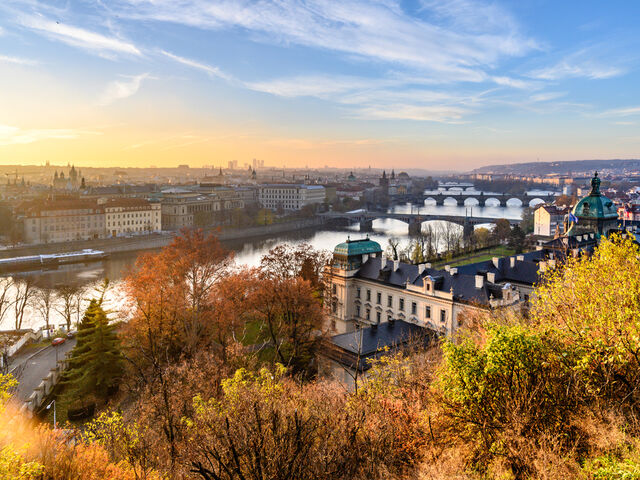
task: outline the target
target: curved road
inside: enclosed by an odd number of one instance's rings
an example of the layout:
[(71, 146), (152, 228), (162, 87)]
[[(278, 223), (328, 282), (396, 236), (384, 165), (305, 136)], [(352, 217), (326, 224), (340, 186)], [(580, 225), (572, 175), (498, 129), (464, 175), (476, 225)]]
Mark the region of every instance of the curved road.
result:
[(40, 383), (48, 374), (51, 369), (55, 368), (56, 360), (56, 349), (58, 359), (63, 359), (66, 352), (70, 351), (76, 344), (76, 338), (72, 339), (67, 339), (65, 343), (56, 347), (50, 345), (35, 353), (30, 351), (29, 355), (22, 355), (15, 358), (9, 365), (9, 372), (15, 376), (19, 383), (15, 395), (18, 400), (22, 402), (26, 401), (31, 394)]

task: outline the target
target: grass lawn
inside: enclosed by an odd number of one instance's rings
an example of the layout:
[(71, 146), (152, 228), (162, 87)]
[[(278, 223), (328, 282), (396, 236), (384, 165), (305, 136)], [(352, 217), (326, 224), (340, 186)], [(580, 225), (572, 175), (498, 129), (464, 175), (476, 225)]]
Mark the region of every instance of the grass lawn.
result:
[(509, 247), (504, 245), (500, 245), (490, 249), (477, 252), (474, 252), (450, 259), (434, 263), (434, 268), (443, 267), (448, 264), (453, 267), (458, 266), (490, 260), (494, 257), (501, 257), (515, 255), (515, 249)]

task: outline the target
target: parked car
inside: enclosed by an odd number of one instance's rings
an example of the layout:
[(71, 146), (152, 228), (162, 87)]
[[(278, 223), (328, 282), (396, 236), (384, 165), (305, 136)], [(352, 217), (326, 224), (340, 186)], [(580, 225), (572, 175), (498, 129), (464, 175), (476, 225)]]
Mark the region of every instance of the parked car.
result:
[(70, 339), (74, 338), (76, 335), (76, 331), (72, 330), (66, 334), (66, 336), (69, 340)]
[(65, 343), (66, 339), (62, 337), (57, 337), (53, 339), (51, 343), (52, 346), (57, 346), (62, 344)]

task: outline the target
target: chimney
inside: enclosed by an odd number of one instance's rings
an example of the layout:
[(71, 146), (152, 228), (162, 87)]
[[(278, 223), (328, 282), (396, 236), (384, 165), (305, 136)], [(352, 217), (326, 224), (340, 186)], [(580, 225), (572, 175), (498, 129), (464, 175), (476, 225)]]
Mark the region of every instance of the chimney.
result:
[(393, 271), (394, 271), (398, 270), (399, 264), (399, 260), (394, 260), (393, 263)]
[(481, 275), (475, 275), (475, 285), (476, 289), (481, 289), (484, 285), (484, 277)]
[(515, 267), (516, 258), (512, 256), (511, 258), (510, 256), (510, 267), (513, 268)]
[(430, 263), (426, 263), (424, 264), (426, 269), (430, 269), (432, 266), (432, 264)]
[(445, 271), (449, 272), (451, 268), (451, 266), (449, 265), (445, 265), (444, 270), (445, 268)]
[(423, 264), (419, 264), (418, 267), (418, 275), (421, 275), (424, 271), (425, 269), (425, 265)]
[(493, 272), (488, 272), (487, 275), (487, 281), (490, 283), (495, 283), (495, 273)]
[(493, 257), (492, 260), (492, 262), (495, 267), (495, 268), (499, 268), (499, 257)]
[(367, 254), (363, 254), (362, 257), (362, 262), (363, 264), (367, 262), (369, 257), (369, 255)]
[(456, 275), (458, 270), (457, 268), (450, 268), (449, 272), (451, 276), (452, 275)]
[(522, 255), (517, 255), (517, 258), (516, 256), (517, 261), (524, 261), (524, 256)]

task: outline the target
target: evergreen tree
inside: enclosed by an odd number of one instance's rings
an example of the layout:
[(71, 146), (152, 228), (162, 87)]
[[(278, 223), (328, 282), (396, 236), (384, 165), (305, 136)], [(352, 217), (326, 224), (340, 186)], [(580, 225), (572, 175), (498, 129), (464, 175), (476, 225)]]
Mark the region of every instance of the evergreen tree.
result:
[(92, 299), (78, 328), (77, 343), (72, 352), (69, 367), (65, 373), (65, 381), (70, 387), (71, 394), (76, 398), (80, 398), (90, 395), (94, 395), (100, 398), (105, 398), (110, 388), (114, 386), (122, 373), (122, 361), (119, 344), (114, 325), (110, 325), (107, 315), (101, 305), (101, 301)]

